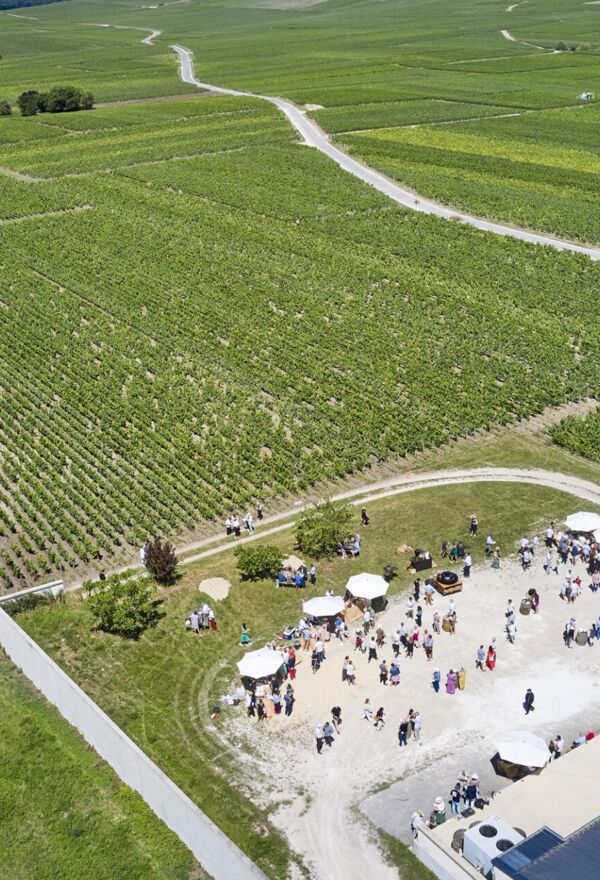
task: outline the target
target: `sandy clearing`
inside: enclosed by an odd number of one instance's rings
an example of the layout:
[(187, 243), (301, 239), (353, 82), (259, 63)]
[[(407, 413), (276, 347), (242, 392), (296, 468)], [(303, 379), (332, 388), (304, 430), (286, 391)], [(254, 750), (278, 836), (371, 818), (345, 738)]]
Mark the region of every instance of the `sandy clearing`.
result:
[[(277, 717), (260, 726), (240, 714), (233, 724), (235, 739), (246, 744), (244, 782), (280, 805), (273, 817), (297, 850), (308, 855), (313, 877), (333, 880), (364, 875), (383, 880), (396, 875), (382, 862), (365, 824), (355, 816), (362, 802), (367, 815), (406, 838), (409, 815), (416, 806), (431, 810), (431, 800), (438, 794), (446, 796), (461, 768), (485, 776), (495, 737), (511, 729), (526, 729), (548, 738), (560, 732), (569, 743), (579, 724), (600, 727), (600, 686), (596, 679), (599, 646), (565, 649), (561, 635), (565, 620), (572, 614), (588, 626), (600, 611), (600, 600), (586, 589), (574, 606), (568, 606), (557, 597), (561, 576), (546, 576), (541, 569), (541, 548), (532, 570), (525, 574), (516, 563), (504, 563), (501, 571), (492, 571), (485, 563), (475, 568), (462, 593), (457, 595), (458, 625), (455, 637), (442, 632), (434, 641), (434, 661), (429, 664), (419, 649), (412, 660), (401, 658), (401, 682), (398, 688), (379, 685), (377, 664), (354, 652), (352, 642), (327, 644), (327, 661), (315, 676), (303, 654), (294, 686), (297, 700), (292, 718)], [(541, 614), (517, 617), (517, 643), (510, 646), (503, 637), (504, 611), (508, 597), (517, 603), (533, 584), (541, 595)], [(312, 732), (315, 724), (324, 722), (335, 704), (342, 706), (343, 727), (331, 750), (317, 756)], [(465, 666), (467, 681), (465, 692), (435, 694), (430, 686), (431, 669), (437, 665), (444, 675), (451, 666)], [(423, 717), (422, 745), (410, 740), (408, 748), (398, 749), (397, 725), (411, 707), (419, 709)], [(495, 671), (482, 673), (473, 668), (477, 645), (487, 645), (494, 636), (498, 641), (498, 663)], [(362, 705), (368, 695), (375, 708), (383, 704), (389, 722), (381, 733), (362, 719)], [(404, 598), (396, 600), (378, 620), (387, 634), (404, 619)], [(341, 682), (341, 663), (346, 652), (352, 654), (357, 668), (357, 684), (353, 689)], [(526, 687), (531, 686), (536, 694), (536, 712), (526, 718), (521, 706)], [(432, 612), (445, 610), (449, 600), (436, 596), (432, 609), (425, 607), (423, 626), (431, 629)], [(304, 792), (290, 803), (290, 768)], [(401, 785), (370, 797), (373, 788), (389, 785), (402, 778)], [(391, 651), (384, 646), (379, 658), (391, 659)], [(231, 728), (223, 728), (230, 746)], [(585, 580), (583, 564), (575, 568)], [(429, 777), (427, 786), (420, 782), (424, 774)]]
[(221, 577), (214, 577), (204, 579), (201, 581), (198, 588), (200, 592), (205, 594), (217, 601), (227, 598), (231, 585), (230, 581)]

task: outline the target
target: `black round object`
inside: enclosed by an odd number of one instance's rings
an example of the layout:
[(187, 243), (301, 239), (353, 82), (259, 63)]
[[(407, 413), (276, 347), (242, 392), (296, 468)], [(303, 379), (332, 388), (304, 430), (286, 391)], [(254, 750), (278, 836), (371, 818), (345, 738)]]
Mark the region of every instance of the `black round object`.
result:
[(458, 580), (458, 575), (454, 572), (447, 570), (437, 573), (437, 580), (441, 583), (446, 585), (450, 585), (455, 584)]
[(486, 838), (492, 838), (496, 836), (498, 832), (494, 826), (487, 824), (482, 824), (479, 829), (479, 833)]
[(500, 839), (495, 844), (497, 848), (500, 852), (505, 852), (509, 849), (512, 848), (513, 844), (510, 840), (506, 839)]

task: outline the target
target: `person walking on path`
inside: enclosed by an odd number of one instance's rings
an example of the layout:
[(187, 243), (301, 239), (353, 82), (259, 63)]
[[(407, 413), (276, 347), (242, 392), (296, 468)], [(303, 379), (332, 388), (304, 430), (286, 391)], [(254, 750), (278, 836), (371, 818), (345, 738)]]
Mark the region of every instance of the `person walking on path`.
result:
[(356, 680), (356, 675), (355, 670), (353, 664), (350, 659), (346, 664), (345, 672), (346, 676), (346, 680), (349, 685), (354, 685)]
[(529, 687), (526, 692), (524, 701), (523, 705), (526, 715), (535, 710), (534, 703), (534, 694)]
[(412, 620), (414, 613), (414, 606), (415, 604), (413, 598), (409, 596), (409, 597), (406, 601), (406, 617)]
[(513, 618), (507, 622), (506, 627), (506, 636), (509, 643), (514, 644), (516, 639), (516, 625)]
[(386, 686), (388, 679), (388, 669), (386, 661), (382, 659), (382, 661), (379, 665), (379, 679), (380, 683)]
[(476, 537), (478, 529), (478, 519), (476, 515), (472, 515), (470, 519), (470, 524), (469, 535), (472, 537)]
[(401, 638), (399, 630), (395, 630), (391, 636), (391, 646), (393, 654), (396, 659), (398, 658), (400, 651), (400, 646)]
[(486, 539), (486, 546), (485, 551), (486, 557), (492, 557), (494, 548), (496, 542), (492, 536), (488, 535)]
[(390, 665), (390, 682), (391, 686), (398, 686), (400, 681), (400, 667), (396, 658)]
[(376, 730), (381, 731), (385, 725), (384, 714), (384, 708), (380, 706), (374, 717), (374, 725)]
[(439, 693), (440, 687), (441, 674), (439, 668), (434, 668), (432, 675), (432, 687), (435, 693)]
[(286, 692), (283, 699), (285, 706), (285, 716), (289, 717), (292, 714), (294, 702), (294, 697), (292, 693)]
[(486, 653), (483, 645), (480, 645), (476, 653), (476, 669), (481, 669), (479, 670), (484, 671), (484, 664), (486, 657)]
[(424, 590), (424, 600), (427, 605), (432, 605), (435, 589), (429, 578), (425, 583)]
[(334, 740), (334, 731), (333, 727), (328, 720), (323, 727), (323, 733), (326, 744), (331, 747)]
[(367, 513), (367, 511), (365, 507), (364, 506), (361, 510), (361, 523), (363, 527), (365, 527), (369, 525), (370, 519)]
[(423, 613), (421, 605), (417, 605), (416, 611), (415, 614), (415, 623), (417, 627), (421, 627), (422, 625), (422, 613)]
[(366, 697), (363, 707), (363, 720), (371, 721), (373, 716), (373, 711), (370, 703), (370, 699)]
[(324, 733), (323, 728), (319, 725), (317, 725), (314, 730), (314, 735), (316, 743), (316, 749), (318, 754), (321, 754), (324, 738)]
[(432, 626), (434, 632), (440, 634), (441, 622), (440, 616), (438, 612), (434, 612)]
[(342, 723), (342, 711), (339, 706), (335, 706), (331, 708), (332, 721), (333, 725), (337, 734), (339, 735)]
[(495, 645), (491, 644), (488, 649), (486, 659), (486, 666), (490, 671), (494, 670), (496, 663), (496, 651), (494, 646)]
[(415, 581), (414, 582), (414, 599), (418, 604), (420, 597), (421, 583), (420, 578), (417, 577)]

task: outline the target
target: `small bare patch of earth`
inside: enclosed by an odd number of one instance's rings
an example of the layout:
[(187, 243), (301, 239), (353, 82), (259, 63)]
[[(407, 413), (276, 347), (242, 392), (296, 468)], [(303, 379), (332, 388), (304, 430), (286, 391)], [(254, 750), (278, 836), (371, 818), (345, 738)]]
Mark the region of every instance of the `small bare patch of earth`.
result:
[(327, 0), (252, 0), (254, 1), (243, 5), (249, 8), (280, 10), (282, 11), (303, 9), (317, 5)]
[(310, 103), (308, 103), (303, 106), (305, 110), (310, 112), (318, 110), (324, 109), (323, 105)]
[(218, 577), (213, 577), (202, 580), (199, 585), (199, 591), (206, 594), (216, 601), (222, 600), (226, 598), (229, 592), (231, 585), (230, 581), (224, 578)]

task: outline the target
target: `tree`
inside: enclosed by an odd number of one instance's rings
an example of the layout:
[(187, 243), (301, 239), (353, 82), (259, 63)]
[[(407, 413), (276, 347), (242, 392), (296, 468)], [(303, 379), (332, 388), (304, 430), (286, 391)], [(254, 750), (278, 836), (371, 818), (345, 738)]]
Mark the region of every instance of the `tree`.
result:
[(337, 504), (327, 501), (311, 508), (304, 512), (300, 518), (295, 531), (298, 548), (309, 556), (315, 558), (333, 556), (337, 553), (338, 544), (349, 536), (352, 519), (352, 508), (347, 504)]
[(81, 109), (81, 103), (83, 94), (81, 90), (72, 86), (56, 86), (43, 96), (46, 112), (52, 113), (77, 111)]
[(90, 92), (83, 92), (81, 98), (80, 105), (80, 109), (85, 110), (89, 110), (93, 109), (95, 100), (94, 95)]
[(283, 558), (283, 553), (277, 546), (256, 544), (237, 548), (235, 552), (238, 569), (243, 579), (254, 580), (275, 578), (281, 569)]
[(155, 586), (150, 578), (126, 577), (115, 575), (94, 585), (94, 591), (88, 601), (90, 609), (97, 620), (97, 626), (104, 631), (136, 639), (147, 627), (156, 623), (158, 616), (157, 604), (155, 600)]
[(39, 109), (39, 104), (40, 94), (35, 90), (28, 90), (20, 94), (16, 101), (22, 116), (31, 116), (36, 115)]
[(174, 546), (168, 541), (163, 542), (158, 536), (149, 541), (145, 565), (149, 572), (153, 575), (157, 582), (163, 585), (170, 585), (174, 583), (177, 577), (177, 559)]
[(0, 100), (0, 116), (8, 116), (12, 114), (12, 110), (11, 106), (9, 102), (5, 100)]

